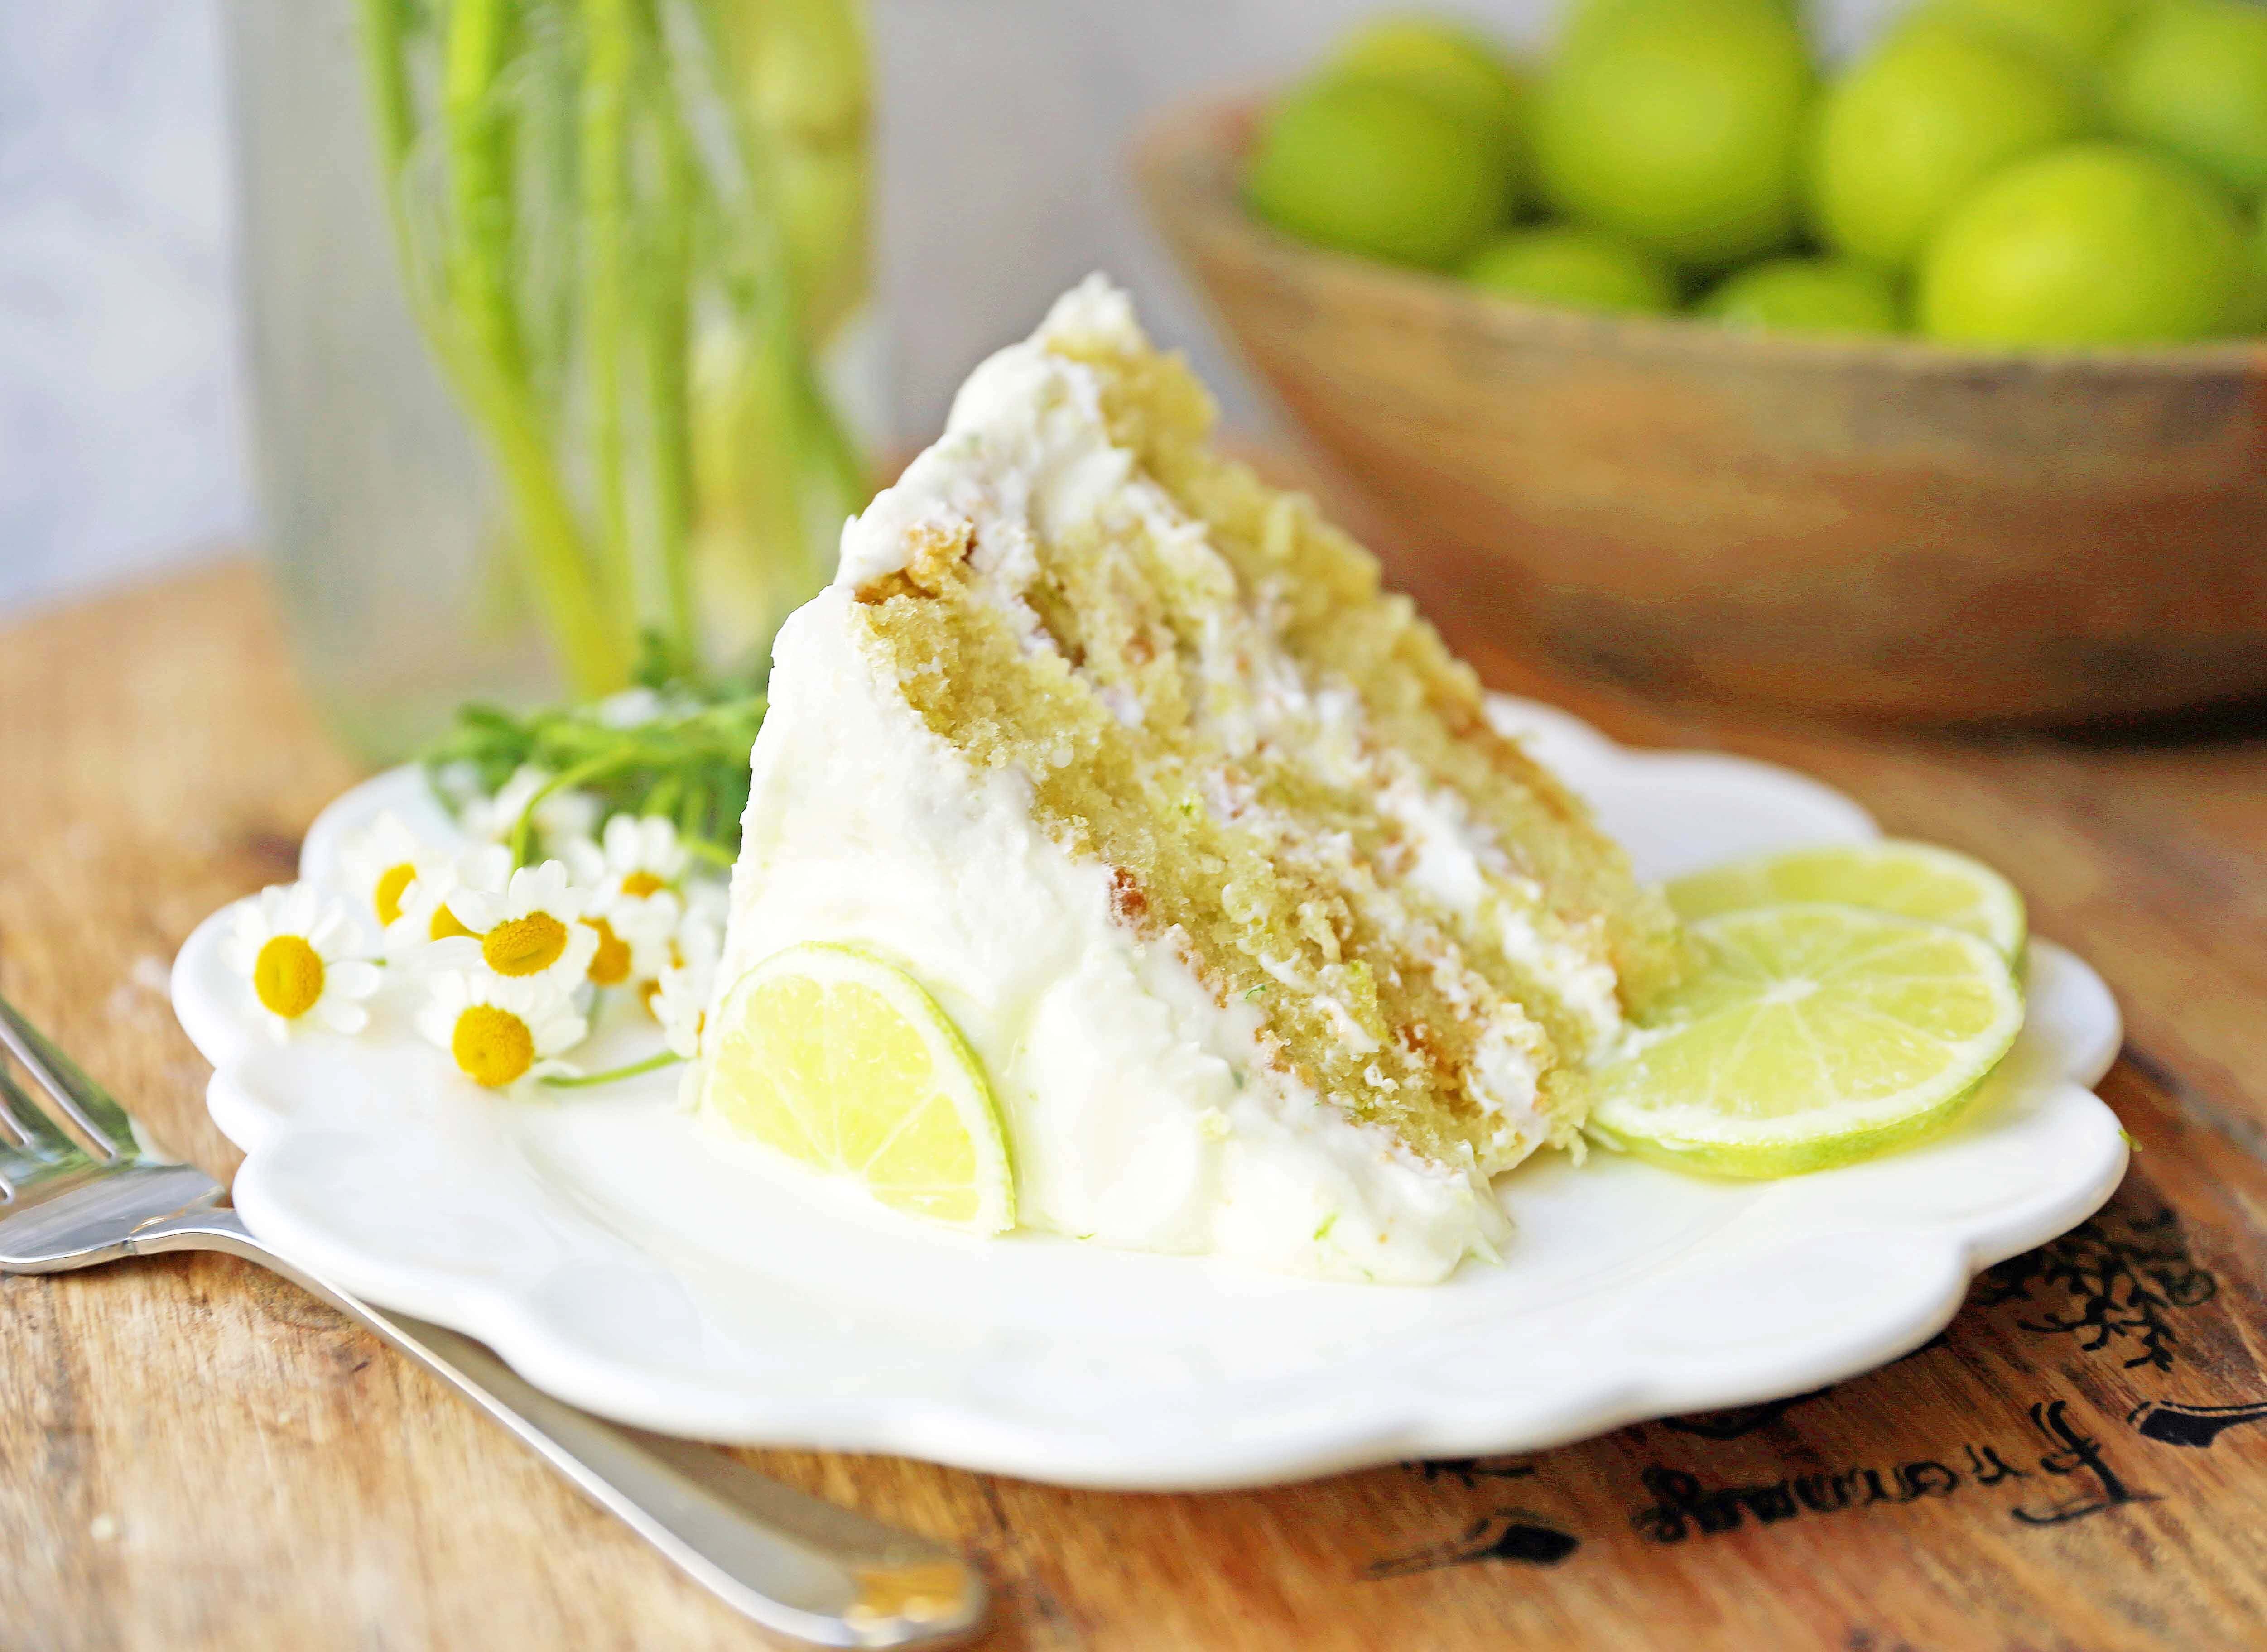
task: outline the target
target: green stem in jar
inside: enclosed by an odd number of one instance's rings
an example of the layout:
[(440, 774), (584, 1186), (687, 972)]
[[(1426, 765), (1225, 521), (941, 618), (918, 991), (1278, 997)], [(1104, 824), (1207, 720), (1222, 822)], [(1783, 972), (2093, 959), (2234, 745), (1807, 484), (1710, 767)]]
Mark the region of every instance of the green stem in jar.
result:
[(611, 621), (530, 386), (512, 281), (513, 216), (510, 131), (497, 83), (508, 58), (513, 9), (508, 0), (453, 0), (448, 10), (442, 54), (442, 122), (449, 155), (448, 203), (452, 234), (444, 266), (451, 305), (465, 347), (456, 353), (460, 388), (488, 435), (513, 509), (524, 566), (549, 618), (566, 672), (578, 694), (604, 694), (626, 680), (630, 662), (627, 626)]
[(451, 377), (458, 376), (451, 333), (437, 303), (433, 287), (420, 268), (405, 179), (417, 140), (419, 114), (410, 69), (411, 0), (360, 0), (358, 11), (368, 94), (378, 139), (379, 185), (394, 231), (396, 254), (406, 301)]
[(589, 362), (591, 458), (605, 576), (614, 603), (634, 603), (635, 591), (627, 497), (623, 413), (628, 276), (627, 213), (630, 186), (627, 108), (638, 46), (629, 0), (586, 0), (583, 8), (584, 62), (581, 105), (579, 162), (583, 259), (583, 342)]
[(811, 364), (784, 215), (785, 195), (778, 135), (719, 77), (745, 72), (745, 53), (736, 49), (730, 20), (746, 15), (711, 0), (657, 0), (681, 107), (709, 111), (716, 117), (703, 128), (710, 199), (703, 203), (721, 245), (720, 261), (728, 272), (722, 296), (740, 319), (746, 342), (732, 366), (737, 379), (730, 392), (759, 438), (741, 440), (730, 454), (734, 513), (768, 556), (766, 582), (780, 613), (825, 580), (826, 557), (842, 518), (868, 497), (863, 467), (818, 384)]
[(692, 672), (698, 660), (691, 553), (693, 492), (690, 356), (692, 346), (691, 290), (694, 277), (692, 226), (698, 189), (693, 155), (678, 112), (666, 99), (657, 99), (657, 128), (660, 193), (646, 259), (650, 275), (642, 311), (646, 353), (647, 423), (662, 623), (670, 654), (679, 671)]
[[(501, 485), (525, 584), (575, 694), (595, 698), (630, 681), (642, 648), (680, 681), (700, 676), (703, 644), (741, 647), (731, 603), (755, 588), (774, 620), (821, 581), (834, 527), (866, 497), (866, 478), (812, 368), (781, 157), (803, 129), (808, 99), (862, 108), (847, 90), (863, 33), (840, 25), (819, 33), (800, 8), (852, 17), (848, 0), (356, 0), (380, 173), (411, 307)], [(777, 132), (749, 106), (762, 98), (746, 54), (719, 51), (725, 34), (776, 23), (780, 37), (765, 69), (798, 113)], [(695, 554), (720, 574), (721, 625), (703, 626), (696, 613)], [(825, 44), (855, 55), (833, 63)]]
[(720, 6), (716, 35), (727, 73), (743, 88), (750, 120), (767, 135), (774, 164), (779, 215), (806, 336), (815, 347), (830, 337), (866, 297), (864, 150), (871, 94), (864, 0), (767, 0), (763, 4)]
[(447, 10), (443, 62), (442, 112), (449, 142), (449, 206), (454, 234), (448, 272), (453, 294), (468, 330), (503, 377), (523, 376), (525, 362), (511, 282), (512, 223), (511, 134), (497, 83), (509, 57), (514, 8), (509, 0), (452, 0)]
[(416, 116), (406, 58), (404, 0), (360, 0), (358, 13), (364, 69), (379, 153), (381, 182), (400, 242), (407, 252), (406, 216), (401, 201), (400, 180), (415, 134)]

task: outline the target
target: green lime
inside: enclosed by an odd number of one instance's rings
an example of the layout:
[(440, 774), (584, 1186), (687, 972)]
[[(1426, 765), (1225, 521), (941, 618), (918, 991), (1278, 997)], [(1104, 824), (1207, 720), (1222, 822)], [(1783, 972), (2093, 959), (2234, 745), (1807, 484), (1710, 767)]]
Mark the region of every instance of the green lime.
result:
[(1892, 280), (1876, 268), (1851, 260), (1830, 258), (1784, 257), (1751, 266), (1728, 276), (1699, 302), (1698, 313), (1734, 326), (1820, 333), (1889, 333), (1902, 330), (1901, 305)]
[(2256, 336), (2267, 333), (2267, 214), (2263, 214), (2256, 222), (2249, 245), (2250, 259), (2227, 330), (2233, 336)]
[(1507, 232), (1489, 240), (1462, 268), (1466, 279), (1492, 292), (1546, 304), (1591, 310), (1659, 313), (1675, 309), (1678, 293), (1668, 267), (1652, 252), (1621, 236), (1579, 226), (1552, 225)]
[(1941, 222), (1984, 178), (2015, 157), (2083, 135), (2091, 124), (2084, 98), (2068, 77), (2030, 50), (1986, 31), (1925, 17), (1897, 30), (1830, 89), (1821, 105), (1809, 169), (1810, 208), (1822, 236), (1838, 251), (1897, 270), (1913, 265)]
[(1277, 227), (1317, 245), (1420, 266), (1447, 267), (1464, 257), (1506, 215), (1511, 175), (1501, 148), (1481, 128), (1405, 88), (1363, 81), (1327, 81), (1295, 90), (1267, 113), (1246, 174), (1244, 193), (1252, 210)]
[(1673, 260), (1702, 267), (1725, 267), (1786, 245), (1795, 230), (1797, 163), (1813, 74), (1801, 32), (1777, 7), (1750, 0), (1618, 0), (1574, 26), (1537, 93), (1534, 138), (1538, 180), (1546, 201), (1569, 217), (1629, 236)]
[(2267, 334), (2267, 272), (2258, 272), (2249, 277), (2224, 331), (2227, 337), (2256, 338)]
[[(1563, 0), (1558, 23), (1558, 34), (1562, 44), (1578, 32), (1633, 4), (1644, 4), (1646, 0)], [(1746, 0), (1750, 4), (1777, 16), (1801, 26), (1805, 0)]]
[(2111, 345), (2191, 340), (2220, 334), (2240, 312), (2251, 274), (2244, 226), (2219, 189), (2180, 163), (2126, 144), (2096, 142), (2065, 146), (2018, 163), (1992, 179), (1955, 212), (1932, 243), (1919, 272), (1915, 311), (1921, 332), (1941, 340), (2014, 345)]
[(777, 953), (737, 981), (719, 1006), (699, 1104), (702, 1112), (816, 1172), (855, 1182), (879, 1202), (906, 1213), (982, 1233), (1002, 1232), (1015, 1224), (1013, 1181), (1002, 1125), (980, 1067), (950, 1021), (920, 985), (901, 971), (849, 947), (805, 943)]
[(1694, 963), (1684, 983), (1643, 1011), (1629, 1053), (1588, 1074), (1591, 1134), (1608, 1144), (1681, 1167), (1741, 1176), (1788, 1175), (1860, 1159), (1921, 1135), (1949, 1117), (2007, 1052), (2023, 1024), (2023, 999), (2006, 960), (1992, 944), (1963, 931), (1838, 904), (1795, 903), (1729, 911), (1690, 924), (1685, 932)]
[(1815, 847), (1747, 859), (1679, 878), (1668, 886), (1669, 899), (1679, 918), (1691, 921), (1730, 910), (1793, 902), (1841, 903), (1961, 929), (1990, 941), (2011, 961), (2021, 957), (2028, 938), (2025, 905), (2017, 890), (1996, 871), (1969, 857), (1939, 846), (1906, 840), (1884, 841)]
[(1327, 77), (1398, 85), (1488, 129), (1501, 144), (1511, 171), (1514, 206), (1523, 186), (1527, 168), (1526, 91), (1511, 62), (1478, 32), (1454, 20), (1410, 14), (1375, 19), (1348, 36), (1324, 72)]
[(2121, 134), (2165, 148), (2191, 162), (2248, 200), (2267, 186), (2267, 10), (2239, 0), (2161, 0), (2147, 10), (2109, 67), (2106, 98), (2112, 124)]
[(1932, 15), (1963, 18), (1994, 28), (2071, 69), (2083, 73), (2099, 71), (2146, 0), (1933, 0), (1926, 11)]

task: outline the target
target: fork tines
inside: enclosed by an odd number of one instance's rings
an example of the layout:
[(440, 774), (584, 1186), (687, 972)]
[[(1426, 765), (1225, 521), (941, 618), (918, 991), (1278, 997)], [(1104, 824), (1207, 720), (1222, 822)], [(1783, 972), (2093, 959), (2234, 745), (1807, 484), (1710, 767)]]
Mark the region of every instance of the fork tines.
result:
[[(36, 1096), (8, 1073), (5, 1059), (0, 1059), (0, 1120), (24, 1148), (52, 1164), (65, 1148), (75, 1156), (114, 1159), (133, 1142), (130, 1122), (116, 1101), (7, 1000), (0, 997), (0, 1045), (13, 1055), (40, 1093)], [(67, 1132), (57, 1115), (71, 1128)]]

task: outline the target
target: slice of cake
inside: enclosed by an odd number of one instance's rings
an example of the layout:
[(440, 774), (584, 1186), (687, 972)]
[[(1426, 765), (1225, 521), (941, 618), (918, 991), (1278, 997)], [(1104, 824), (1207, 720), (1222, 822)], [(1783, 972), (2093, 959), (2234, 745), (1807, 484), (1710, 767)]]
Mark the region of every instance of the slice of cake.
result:
[(1581, 1104), (1566, 1075), (1618, 1044), (1626, 1005), (1673, 973), (1674, 921), (1574, 796), (1486, 720), (1477, 682), (1402, 597), (1381, 592), (1375, 561), (1312, 509), (1207, 450), (1211, 403), (1183, 363), (1150, 347), (1123, 296), (1097, 278), (1061, 299), (1036, 335), (984, 362), (959, 393), (945, 435), (845, 530), (839, 576), (781, 632), (734, 885), (719, 990), (777, 950), (802, 941), (852, 942), (906, 971), (936, 999), (982, 1063), (1005, 1121), (1022, 1222), (1117, 1246), (1231, 1255), (1304, 1274), (1409, 1282), (1436, 1280), (1504, 1233), (1487, 1180), (1544, 1145), (1574, 1143)]

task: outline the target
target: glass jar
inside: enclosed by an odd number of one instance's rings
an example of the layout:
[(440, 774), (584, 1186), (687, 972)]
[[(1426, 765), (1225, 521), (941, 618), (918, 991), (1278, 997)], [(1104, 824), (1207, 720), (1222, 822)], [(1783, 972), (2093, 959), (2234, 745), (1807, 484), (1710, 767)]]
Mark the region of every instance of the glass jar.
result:
[(267, 550), (294, 644), (319, 703), (349, 745), (373, 760), (398, 759), (439, 729), (459, 702), (599, 696), (642, 676), (727, 685), (759, 676), (776, 625), (828, 577), (841, 521), (868, 496), (858, 442), (873, 432), (883, 389), (870, 302), (869, 57), (861, 0), (229, 0), (227, 12), (255, 452)]

